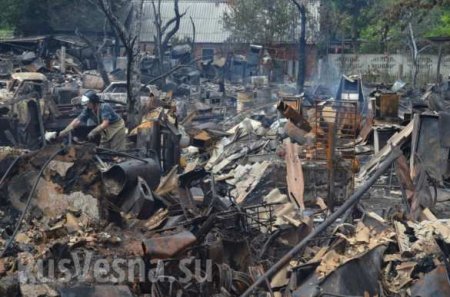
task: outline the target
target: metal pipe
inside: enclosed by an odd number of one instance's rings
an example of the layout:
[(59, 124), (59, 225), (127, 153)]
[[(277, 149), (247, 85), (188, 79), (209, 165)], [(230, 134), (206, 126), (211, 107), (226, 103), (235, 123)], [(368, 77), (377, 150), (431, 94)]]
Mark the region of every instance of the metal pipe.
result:
[(256, 280), (254, 284), (247, 289), (240, 297), (247, 297), (251, 295), (254, 290), (268, 279), (280, 271), (285, 265), (289, 263), (291, 259), (305, 247), (309, 241), (324, 231), (351, 207), (362, 198), (363, 195), (391, 165), (402, 153), (399, 148), (394, 148), (389, 155), (380, 165), (378, 169), (373, 176), (369, 178), (365, 184), (363, 185), (330, 216), (311, 233), (307, 236), (286, 254), (264, 274)]

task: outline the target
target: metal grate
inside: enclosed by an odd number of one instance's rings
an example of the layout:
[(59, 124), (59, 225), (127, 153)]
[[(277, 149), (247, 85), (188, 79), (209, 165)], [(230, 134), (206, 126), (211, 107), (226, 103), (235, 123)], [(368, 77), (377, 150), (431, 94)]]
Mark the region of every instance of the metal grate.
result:
[(315, 125), (316, 129), (315, 156), (315, 160), (328, 160), (332, 157), (333, 152), (343, 159), (355, 160), (355, 144), (358, 133), (359, 125), (358, 102), (354, 101), (330, 101), (328, 102), (316, 102), (315, 107), (315, 111), (316, 121)]
[(356, 163), (356, 152), (355, 148), (359, 127), (358, 101), (353, 101), (339, 100), (341, 101), (317, 102), (315, 105), (316, 128), (315, 157), (316, 160), (326, 160), (328, 175), (328, 190), (327, 205), (332, 211), (337, 200), (335, 186), (343, 181), (342, 179), (346, 176), (345, 172), (350, 172), (351, 178), (350, 188), (354, 188), (354, 172), (353, 168)]
[(262, 232), (266, 232), (270, 233), (274, 231), (274, 224), (276, 220), (274, 209), (275, 206), (279, 205), (279, 203), (263, 203), (254, 206), (250, 206), (241, 208), (239, 210), (235, 209), (227, 211), (221, 212), (217, 217), (218, 221), (216, 222), (219, 223), (223, 229), (237, 229), (242, 230), (249, 232), (252, 230), (258, 230)]

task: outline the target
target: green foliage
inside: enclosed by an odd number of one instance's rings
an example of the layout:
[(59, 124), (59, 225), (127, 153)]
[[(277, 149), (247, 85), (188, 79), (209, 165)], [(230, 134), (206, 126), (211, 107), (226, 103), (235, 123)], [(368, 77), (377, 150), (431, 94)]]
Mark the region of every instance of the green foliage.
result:
[(6, 29), (14, 29), (15, 26), (21, 9), (22, 4), (21, 1), (13, 0), (0, 0), (0, 5), (2, 8), (0, 11), (0, 27)]
[(291, 2), (287, 0), (235, 0), (229, 13), (225, 15), (223, 20), (226, 28), (231, 31), (234, 39), (239, 41), (256, 43), (269, 44), (280, 42), (291, 41), (295, 40), (294, 32), (294, 28), (298, 22), (297, 10)]
[(446, 9), (442, 10), (441, 13), (439, 21), (434, 27), (426, 33), (427, 38), (428, 37), (450, 37), (450, 8), (446, 6)]
[(439, 35), (450, 36), (450, 17), (449, 0), (350, 0), (346, 1), (340, 0), (331, 0), (324, 3), (324, 20), (322, 29), (325, 37), (331, 40), (357, 40), (360, 47), (355, 50), (361, 53), (377, 53), (394, 52), (405, 47), (405, 42), (408, 34), (407, 27), (411, 21), (417, 42), (425, 41), (426, 37)]
[(50, 15), (48, 10), (48, 6), (51, 0), (41, 0), (37, 1), (33, 0), (21, 0), (20, 3), (21, 3), (20, 10), (16, 24), (16, 31), (21, 34), (26, 35), (42, 35), (50, 33), (52, 31), (49, 23)]
[[(405, 46), (406, 29), (409, 22), (413, 25), (415, 35), (419, 42), (429, 37), (442, 36), (450, 36), (450, 0), (322, 0), (321, 18), (322, 16), (319, 47), (326, 49), (330, 41), (348, 40), (359, 41), (360, 47), (356, 49), (360, 52), (383, 53), (387, 51), (393, 52)], [(12, 30), (21, 35), (28, 35), (49, 34), (55, 31), (73, 32), (77, 26), (83, 32), (91, 31), (101, 33), (106, 19), (89, 0), (0, 0), (0, 37), (9, 35)], [(294, 32), (297, 27), (299, 18), (297, 9), (290, 0), (234, 0), (229, 13), (225, 15), (223, 20), (225, 25), (232, 33), (232, 37), (238, 41), (267, 44), (272, 44), (280, 42), (297, 42)], [(116, 11), (126, 13), (124, 3), (130, 0), (112, 0)]]
[[(98, 10), (96, 6), (87, 0), (0, 0), (0, 6), (2, 9), (0, 12), (0, 28), (14, 30), (17, 35), (41, 35), (50, 34), (54, 32), (74, 32), (77, 27), (83, 32), (95, 32), (102, 33), (105, 21), (103, 13)], [(118, 12), (119, 18), (124, 19), (127, 12), (124, 8), (128, 0), (112, 0), (114, 10)]]
[(331, 19), (326, 21), (331, 21), (330, 28), (330, 32), (331, 36), (335, 37), (339, 36), (344, 39), (348, 38), (357, 39), (361, 30), (367, 23), (367, 7), (370, 7), (376, 1), (372, 0), (348, 0), (344, 1), (340, 0), (329, 0), (327, 4), (330, 10), (330, 15)]
[(103, 32), (105, 18), (102, 12), (99, 11), (96, 6), (89, 1), (85, 0), (51, 0), (47, 7), (51, 16), (50, 19), (50, 25), (53, 30), (69, 32), (74, 32), (77, 27), (82, 32)]

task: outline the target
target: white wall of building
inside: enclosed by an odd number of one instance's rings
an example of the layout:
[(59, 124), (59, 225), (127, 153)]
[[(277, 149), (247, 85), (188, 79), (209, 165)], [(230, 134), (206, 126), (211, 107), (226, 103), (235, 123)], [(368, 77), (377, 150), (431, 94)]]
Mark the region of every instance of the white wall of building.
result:
[[(413, 73), (413, 64), (410, 56), (397, 54), (391, 55), (365, 54), (366, 55), (340, 54), (331, 54), (323, 60), (321, 72), (322, 76), (322, 80), (329, 81), (333, 81), (338, 78), (343, 74), (349, 75), (354, 74), (360, 74), (368, 80), (379, 82), (392, 82), (398, 79), (406, 81), (410, 81)], [(438, 58), (436, 55), (422, 55), (419, 60), (419, 69), (418, 82), (422, 84), (436, 81)], [(450, 75), (450, 56), (445, 56), (442, 60), (440, 72), (444, 79)]]

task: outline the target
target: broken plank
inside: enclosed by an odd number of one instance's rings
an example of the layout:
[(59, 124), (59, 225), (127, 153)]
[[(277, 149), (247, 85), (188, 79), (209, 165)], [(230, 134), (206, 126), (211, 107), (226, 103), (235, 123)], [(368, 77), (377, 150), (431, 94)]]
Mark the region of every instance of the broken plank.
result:
[(292, 143), (290, 139), (287, 139), (283, 142), (285, 143), (286, 153), (285, 158), (286, 162), (287, 174), (286, 178), (287, 180), (289, 197), (301, 210), (305, 210), (304, 199), (304, 178), (303, 174), (301, 161), (299, 157), (299, 148), (297, 144)]

